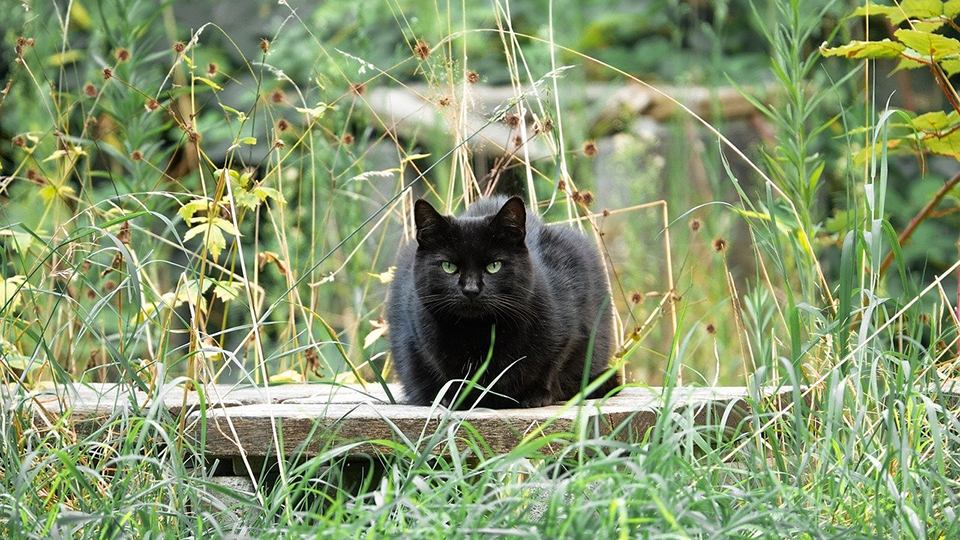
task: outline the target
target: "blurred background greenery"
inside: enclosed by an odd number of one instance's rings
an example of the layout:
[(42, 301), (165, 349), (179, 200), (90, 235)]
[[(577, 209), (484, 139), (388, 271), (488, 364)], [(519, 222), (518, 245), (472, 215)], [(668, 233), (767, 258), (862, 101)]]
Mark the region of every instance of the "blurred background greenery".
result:
[[(381, 313), (393, 255), (410, 228), (405, 213), (413, 196), (425, 196), (455, 212), (484, 191), (525, 194), (549, 222), (574, 220), (603, 243), (610, 269), (629, 381), (660, 384), (673, 334), (669, 308), (674, 300), (681, 312), (684, 380), (697, 383), (741, 384), (749, 370), (731, 299), (737, 290), (753, 335), (766, 333), (778, 299), (769, 296), (745, 214), (731, 208), (739, 199), (735, 177), (748, 196), (765, 199), (763, 183), (747, 163), (719, 145), (715, 133), (624, 73), (656, 86), (690, 107), (756, 162), (777, 169), (785, 129), (753, 107), (752, 98), (780, 112), (790, 109), (789, 89), (776, 75), (777, 56), (765, 34), (782, 32), (776, 2), (673, 0), (594, 0), (552, 4), (544, 0), (447, 5), (423, 0), (324, 2), (85, 0), (42, 2), (10, 2), (0, 23), (0, 101), (0, 274), (9, 290), (19, 279), (29, 284), (14, 301), (7, 291), (0, 333), (12, 364), (39, 379), (60, 373), (87, 380), (105, 380), (131, 369), (221, 380), (377, 379), (390, 373)], [(887, 102), (915, 113), (946, 108), (943, 94), (924, 70), (893, 72), (894, 61), (880, 62), (869, 75), (842, 58), (819, 61), (798, 92), (821, 100), (799, 122), (809, 128), (803, 159), (823, 169), (802, 210), (803, 224), (832, 284), (836, 280), (843, 236), (855, 226), (847, 182), (865, 171), (854, 155), (876, 108)], [(901, 231), (957, 168), (954, 159), (908, 155), (890, 159), (887, 211), (896, 230)], [(957, 260), (958, 194), (955, 190), (902, 250), (912, 280), (919, 286)], [(855, 2), (803, 2), (817, 20), (800, 44), (799, 57), (814, 55), (823, 41), (844, 42), (864, 32), (842, 22)], [(668, 231), (675, 289), (670, 291), (664, 245)], [(403, 185), (429, 169), (410, 194), (394, 199)], [(868, 26), (876, 36), (890, 32), (882, 20)], [(946, 297), (956, 297), (956, 280), (946, 284)]]

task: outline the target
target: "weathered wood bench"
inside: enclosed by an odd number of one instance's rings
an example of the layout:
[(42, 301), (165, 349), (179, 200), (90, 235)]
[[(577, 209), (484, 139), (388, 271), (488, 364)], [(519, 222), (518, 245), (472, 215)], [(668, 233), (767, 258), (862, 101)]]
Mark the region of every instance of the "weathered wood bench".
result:
[[(559, 434), (611, 435), (622, 440), (634, 440), (655, 424), (663, 410), (682, 411), (695, 424), (733, 427), (745, 418), (749, 391), (744, 387), (675, 388), (668, 397), (660, 387), (628, 387), (609, 399), (529, 409), (480, 409), (453, 412), (441, 407), (428, 407), (391, 403), (386, 391), (379, 386), (296, 384), (268, 387), (210, 385), (205, 388), (202, 408), (200, 393), (169, 385), (151, 395), (107, 384), (71, 385), (35, 397), (34, 402), (40, 418), (52, 423), (65, 414), (81, 432), (102, 426), (105, 420), (131, 414), (138, 406), (144, 415), (164, 410), (177, 417), (183, 414), (185, 430), (193, 441), (200, 441), (202, 428), (204, 456), (224, 459), (277, 457), (275, 439), (281, 440), (283, 456), (314, 456), (333, 446), (357, 443), (349, 452), (390, 452), (389, 446), (370, 441), (395, 441), (416, 451), (443, 452), (443, 446), (427, 440), (439, 431), (445, 444), (449, 435), (461, 449), (473, 444), (489, 453), (508, 453), (523, 442), (554, 435), (542, 451), (553, 454), (563, 448), (572, 437), (554, 437)], [(790, 400), (790, 388), (764, 392), (769, 411), (777, 410)], [(390, 395), (400, 398), (400, 388), (390, 385)]]

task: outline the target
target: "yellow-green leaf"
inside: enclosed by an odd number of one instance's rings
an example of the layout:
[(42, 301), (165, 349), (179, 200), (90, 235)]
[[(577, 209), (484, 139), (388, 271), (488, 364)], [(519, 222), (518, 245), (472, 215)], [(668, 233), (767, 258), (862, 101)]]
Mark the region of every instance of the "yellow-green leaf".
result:
[(329, 107), (326, 103), (320, 102), (313, 108), (304, 108), (296, 107), (295, 109), (296, 111), (314, 118), (320, 118), (324, 114), (327, 109), (331, 109), (334, 107), (330, 106)]
[(286, 202), (282, 194), (277, 189), (268, 187), (258, 186), (253, 189), (252, 193), (258, 197), (260, 201), (266, 201), (267, 198), (271, 198), (281, 204)]
[(49, 184), (40, 190), (40, 194), (45, 202), (49, 202), (58, 197), (66, 197), (76, 192), (72, 187), (66, 185), (58, 186), (51, 184)]
[(426, 158), (432, 155), (428, 153), (426, 154), (416, 154), (410, 155), (406, 157), (401, 160), (401, 164), (403, 164), (414, 161)]
[(0, 237), (7, 237), (11, 238), (11, 244), (14, 250), (20, 253), (24, 253), (28, 251), (35, 239), (31, 234), (24, 232), (20, 232), (9, 229), (0, 230)]
[(297, 383), (304, 382), (304, 376), (295, 370), (291, 369), (271, 376), (268, 379), (270, 383)]
[(945, 71), (948, 76), (952, 76), (960, 72), (960, 59), (947, 59), (940, 62), (940, 67)]
[(54, 67), (58, 67), (73, 63), (83, 58), (84, 53), (80, 50), (73, 49), (53, 54), (47, 60), (48, 65)]
[(257, 196), (241, 187), (237, 186), (233, 192), (234, 199), (238, 207), (244, 207), (250, 210), (254, 210), (260, 205), (260, 200)]
[(379, 273), (367, 273), (371, 276), (377, 278), (380, 282), (384, 284), (392, 282), (397, 266), (390, 266), (385, 272)]
[(929, 151), (936, 154), (952, 157), (956, 159), (960, 159), (960, 131), (955, 131), (943, 137), (932, 136), (924, 138), (922, 141), (923, 146)]
[(193, 199), (178, 210), (178, 214), (187, 222), (189, 223), (196, 212), (201, 211), (209, 211), (209, 202), (203, 199)]
[(960, 0), (950, 0), (945, 2), (943, 6), (943, 15), (951, 20), (957, 17), (960, 13)]
[(213, 220), (213, 224), (225, 232), (234, 236), (240, 237), (241, 235), (230, 221), (223, 219), (224, 218), (214, 217)]
[(204, 77), (193, 77), (197, 80), (203, 83), (217, 91), (223, 90), (221, 86), (209, 79)]
[(372, 330), (365, 336), (363, 348), (367, 349), (383, 336), (388, 330), (388, 326), (386, 322), (382, 320), (371, 321)]
[(9, 308), (15, 308), (20, 304), (21, 300), (20, 295), (18, 289), (26, 282), (26, 277), (22, 275), (15, 275), (5, 279), (0, 276), (0, 308), (3, 308), (9, 302)]
[(960, 115), (956, 111), (952, 111), (948, 114), (943, 111), (933, 111), (918, 116), (911, 121), (911, 125), (917, 129), (924, 131), (940, 131), (953, 125), (960, 121)]
[(924, 32), (916, 30), (900, 29), (895, 32), (895, 36), (901, 43), (914, 50), (924, 57), (929, 57), (935, 60), (939, 60), (947, 56), (960, 53), (960, 41), (952, 38), (929, 32)]
[(203, 235), (203, 244), (207, 249), (213, 259), (217, 259), (222, 251), (226, 246), (226, 240), (220, 227), (214, 225), (207, 222), (206, 218), (196, 218), (203, 222), (191, 228), (184, 236), (183, 241), (185, 242), (199, 235)]
[(826, 57), (833, 56), (844, 56), (848, 58), (865, 58), (869, 59), (886, 58), (893, 58), (898, 56), (905, 48), (903, 44), (892, 41), (888, 39), (878, 41), (855, 41), (833, 48), (826, 48), (821, 45), (821, 54)]
[(231, 282), (215, 281), (214, 284), (213, 295), (225, 303), (228, 302), (238, 297), (243, 284), (236, 282)]

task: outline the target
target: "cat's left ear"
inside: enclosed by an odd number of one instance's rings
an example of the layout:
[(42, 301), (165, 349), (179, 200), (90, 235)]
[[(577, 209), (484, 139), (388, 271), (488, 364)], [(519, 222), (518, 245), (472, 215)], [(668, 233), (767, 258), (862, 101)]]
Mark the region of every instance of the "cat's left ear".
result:
[(518, 243), (523, 243), (525, 237), (526, 227), (526, 212), (524, 204), (521, 198), (517, 197), (512, 197), (504, 203), (500, 210), (489, 225), (494, 229), (496, 235)]

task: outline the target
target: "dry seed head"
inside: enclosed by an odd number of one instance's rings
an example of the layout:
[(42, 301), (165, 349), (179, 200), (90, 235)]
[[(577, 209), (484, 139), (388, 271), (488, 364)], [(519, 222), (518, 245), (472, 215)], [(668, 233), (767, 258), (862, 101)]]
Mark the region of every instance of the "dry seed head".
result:
[(285, 119), (282, 118), (277, 121), (276, 127), (279, 132), (283, 132), (287, 131), (290, 127), (290, 126), (289, 122)]
[(695, 219), (690, 220), (689, 225), (691, 231), (695, 233), (699, 231), (702, 226), (702, 224), (701, 220), (695, 218)]
[(208, 77), (212, 77), (216, 75), (218, 72), (218, 66), (215, 62), (212, 62), (208, 63), (206, 72), (208, 76)]
[(173, 45), (173, 51), (179, 55), (183, 53), (186, 49), (186, 44), (182, 41), (176, 41)]
[(38, 183), (41, 178), (39, 174), (36, 170), (31, 168), (27, 170), (26, 174), (26, 178), (31, 181)]
[(117, 239), (122, 243), (128, 245), (131, 240), (131, 234), (129, 226), (129, 221), (125, 221), (121, 226), (120, 230), (117, 234)]
[(414, 47), (414, 54), (421, 60), (425, 60), (430, 57), (431, 51), (430, 45), (426, 41), (422, 39), (418, 39)]
[(595, 157), (598, 152), (597, 147), (594, 141), (586, 141), (583, 146), (583, 152), (586, 157), (591, 158)]
[(11, 141), (14, 146), (22, 148), (25, 147), (26, 142), (24, 137), (20, 135), (18, 135), (14, 137)]
[(643, 294), (638, 291), (632, 293), (631, 298), (630, 298), (632, 303), (637, 304), (641, 303), (643, 299)]
[(350, 88), (350, 92), (357, 96), (363, 95), (365, 91), (365, 85), (362, 83), (352, 83)]
[(589, 191), (582, 191), (581, 194), (581, 198), (584, 205), (589, 206), (593, 204), (594, 200), (594, 195)]
[(566, 184), (565, 180), (559, 180), (558, 186), (558, 190), (562, 192), (566, 192), (567, 188), (567, 184)]
[(726, 241), (722, 238), (719, 237), (714, 240), (713, 245), (715, 252), (722, 252), (727, 248)]
[(268, 54), (270, 46), (270, 41), (263, 37), (260, 41), (259, 46), (263, 54)]
[(93, 84), (88, 82), (84, 85), (83, 90), (84, 95), (90, 98), (95, 98), (97, 94), (97, 87)]
[(194, 129), (190, 128), (187, 132), (188, 138), (190, 142), (195, 144), (199, 142), (201, 138), (200, 134), (196, 131)]
[(354, 135), (350, 133), (345, 133), (342, 137), (341, 141), (343, 145), (344, 145), (348, 146), (353, 144), (354, 140)]
[(579, 203), (583, 201), (583, 199), (582, 195), (580, 191), (575, 191), (571, 194), (571, 198), (576, 202)]
[(285, 93), (281, 90), (275, 90), (271, 92), (270, 99), (273, 103), (279, 104), (284, 102), (286, 98), (285, 97)]
[(608, 209), (604, 208), (602, 211), (603, 218), (604, 217), (608, 217), (612, 214), (611, 213)]
[(466, 75), (466, 79), (469, 84), (477, 84), (480, 78), (478, 72), (473, 70), (469, 70)]
[(518, 135), (514, 137), (514, 145), (516, 148), (520, 148), (524, 143), (522, 136)]
[(116, 287), (117, 286), (116, 282), (112, 281), (109, 281), (104, 284), (104, 287), (105, 291), (109, 292), (113, 291)]
[(443, 96), (438, 100), (438, 104), (441, 106), (445, 107), (450, 105), (451, 101), (449, 97), (445, 96)]
[(110, 80), (113, 76), (113, 72), (111, 68), (107, 67), (103, 68), (102, 73), (102, 74), (105, 81), (106, 81)]
[(130, 155), (131, 160), (135, 162), (139, 162), (143, 159), (143, 155), (141, 151), (139, 150), (134, 150)]
[(714, 324), (710, 323), (711, 324), (707, 324), (705, 330), (706, 328), (707, 333), (712, 335), (716, 333), (716, 328)]
[(159, 106), (159, 104), (156, 100), (152, 99), (148, 99), (146, 103), (145, 102), (145, 107), (148, 112), (152, 112), (156, 110)]
[(285, 144), (282, 140), (278, 138), (274, 143), (274, 148), (279, 149), (281, 149), (285, 148)]
[(504, 116), (504, 122), (508, 127), (512, 129), (516, 129), (520, 124), (520, 116), (515, 113), (509, 113)]
[(125, 48), (118, 48), (114, 54), (116, 59), (120, 62), (127, 62), (130, 58), (130, 51)]

